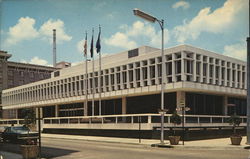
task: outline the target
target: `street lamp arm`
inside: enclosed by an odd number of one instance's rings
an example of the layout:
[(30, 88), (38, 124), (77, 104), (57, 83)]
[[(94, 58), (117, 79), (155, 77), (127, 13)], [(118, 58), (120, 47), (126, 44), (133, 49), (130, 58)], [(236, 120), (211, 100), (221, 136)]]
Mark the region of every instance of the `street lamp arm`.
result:
[(163, 20), (156, 19), (156, 20), (159, 24), (161, 28), (162, 31), (164, 28), (164, 20), (162, 19)]

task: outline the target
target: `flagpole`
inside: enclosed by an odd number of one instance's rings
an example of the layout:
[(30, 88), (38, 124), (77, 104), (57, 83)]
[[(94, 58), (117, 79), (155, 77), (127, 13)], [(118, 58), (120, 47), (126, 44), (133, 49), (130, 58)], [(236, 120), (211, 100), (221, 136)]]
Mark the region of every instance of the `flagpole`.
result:
[(84, 81), (85, 87), (84, 86), (85, 90), (85, 105), (84, 112), (84, 116), (87, 116), (88, 114), (88, 66), (87, 61), (88, 63), (87, 52), (87, 31), (86, 33), (86, 37), (85, 41), (86, 39), (85, 44), (86, 45), (85, 52), (86, 50), (85, 55), (86, 60), (85, 63), (86, 63), (85, 68), (86, 69), (85, 72), (85, 83)]
[(85, 61), (86, 65), (85, 69), (86, 67), (85, 74), (85, 110), (84, 108), (85, 112), (84, 116), (88, 116), (88, 66), (87, 61), (88, 63), (87, 54), (86, 56), (86, 63)]
[[(102, 115), (101, 98), (101, 52), (99, 52), (99, 79), (98, 77), (99, 81), (98, 80), (99, 87), (99, 115)], [(100, 36), (101, 28), (99, 24), (99, 37), (98, 37), (100, 41)]]
[(92, 58), (92, 67), (93, 71), (92, 76), (92, 116), (96, 115), (94, 114), (95, 110), (94, 104), (94, 100), (95, 86), (95, 80), (94, 75), (95, 77), (94, 72), (94, 62), (93, 47), (93, 43), (94, 29), (92, 29), (92, 40), (91, 44), (92, 50), (92, 56), (91, 54)]

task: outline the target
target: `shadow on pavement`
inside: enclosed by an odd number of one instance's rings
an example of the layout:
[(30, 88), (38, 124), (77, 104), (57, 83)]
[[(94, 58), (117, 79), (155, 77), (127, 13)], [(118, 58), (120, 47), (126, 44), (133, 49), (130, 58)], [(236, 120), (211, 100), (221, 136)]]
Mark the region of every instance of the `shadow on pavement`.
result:
[[(45, 158), (49, 159), (51, 158), (63, 156), (68, 155), (72, 153), (78, 152), (78, 151), (66, 149), (56, 148), (51, 147), (47, 147), (43, 146), (42, 149), (42, 157)], [(10, 152), (14, 153), (21, 154), (20, 147), (20, 145), (19, 144), (7, 143), (0, 143), (0, 150), (3, 151)]]

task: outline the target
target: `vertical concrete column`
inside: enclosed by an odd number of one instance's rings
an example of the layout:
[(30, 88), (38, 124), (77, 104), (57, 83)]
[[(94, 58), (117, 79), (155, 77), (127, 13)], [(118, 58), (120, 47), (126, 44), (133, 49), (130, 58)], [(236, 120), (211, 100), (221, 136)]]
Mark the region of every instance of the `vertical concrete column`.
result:
[(103, 70), (103, 92), (106, 92), (107, 91), (106, 86), (105, 72), (105, 70)]
[(137, 64), (133, 63), (133, 75), (134, 79), (133, 77), (133, 83), (135, 89), (136, 87), (136, 65)]
[(49, 94), (49, 90), (48, 87), (49, 89), (48, 84), (45, 84), (45, 90), (46, 92), (45, 99), (48, 99)]
[(147, 65), (148, 63), (147, 68), (147, 83), (150, 87), (151, 83), (150, 72), (150, 60), (147, 60)]
[(127, 110), (127, 103), (125, 95), (123, 98), (122, 96), (122, 114), (126, 114)]
[(91, 94), (90, 80), (91, 76), (90, 78), (90, 74), (88, 74), (87, 77), (88, 77), (87, 82), (87, 94)]
[(66, 87), (66, 96), (69, 97), (70, 95), (69, 84), (70, 86), (69, 80), (67, 78)]
[(183, 50), (181, 53), (181, 79), (182, 81), (186, 81), (187, 80), (186, 78), (185, 71), (186, 73), (185, 69), (186, 71), (185, 63), (185, 59), (186, 55)]
[[(78, 87), (79, 89), (77, 90), (78, 91), (78, 94), (80, 96), (84, 95), (84, 80), (83, 79), (81, 79), (81, 76), (79, 77), (79, 80), (78, 80)], [(81, 82), (81, 81), (83, 81)], [(83, 83), (82, 83), (83, 82)]]
[[(181, 105), (181, 103), (185, 103), (186, 95), (187, 94), (183, 91), (177, 91), (176, 94), (176, 108), (179, 108)], [(183, 113), (181, 111), (177, 111), (178, 115), (179, 114)]]
[(125, 82), (124, 84), (123, 73), (123, 68), (124, 67), (120, 66), (120, 86), (122, 91), (124, 88), (124, 86)]
[[(34, 86), (34, 91), (33, 89), (34, 97), (34, 101), (37, 101), (37, 86)], [(19, 94), (17, 100), (19, 101)]]
[[(80, 95), (81, 91), (80, 92), (81, 89), (79, 80), (76, 79), (75, 84), (75, 95), (78, 96)], [(79, 89), (77, 89), (77, 84), (79, 87)]]
[(213, 59), (212, 68), (213, 66), (213, 71), (212, 80), (212, 84), (216, 84), (216, 59)]
[[(41, 85), (37, 86), (36, 91), (37, 89), (37, 95), (36, 100), (39, 101), (40, 101), (41, 91), (40, 86)], [(20, 93), (20, 102), (21, 100), (21, 91)]]
[(225, 61), (225, 65), (224, 78), (225, 76), (224, 81), (224, 86), (228, 86), (227, 83), (228, 82), (227, 79), (228, 74), (227, 69), (227, 65)]
[(210, 70), (209, 57), (207, 57), (207, 67), (206, 74), (207, 78), (206, 78), (208, 85), (210, 82)]
[(176, 68), (175, 65), (176, 67), (175, 62), (175, 55), (176, 54), (172, 53), (172, 81), (175, 82), (176, 82)]
[(195, 52), (193, 55), (193, 81), (196, 82), (197, 78), (196, 65), (197, 67), (196, 62), (197, 64), (196, 54)]
[(158, 85), (159, 83), (158, 69), (158, 62), (156, 57), (155, 60), (155, 84)]
[(18, 119), (18, 109), (14, 109), (15, 113), (15, 119)]
[(126, 75), (127, 73), (126, 79), (127, 77), (127, 88), (130, 88), (129, 75), (129, 65), (127, 63), (126, 67), (127, 67), (126, 73), (127, 71)]
[(59, 106), (57, 105), (55, 105), (55, 117), (59, 117)]
[(46, 87), (44, 83), (42, 89), (43, 87), (43, 100), (47, 99), (46, 98), (45, 93), (46, 95)]
[(230, 73), (230, 75), (229, 79), (230, 77), (229, 82), (229, 86), (232, 87), (232, 81), (233, 77), (232, 79), (233, 75), (233, 72), (232, 63), (230, 63), (229, 67), (230, 71), (229, 69)]
[(222, 84), (222, 62), (223, 61), (219, 60), (219, 75), (218, 80), (220, 87)]
[(238, 74), (238, 66), (239, 65), (235, 64), (235, 84), (234, 88), (238, 88), (239, 87)]
[(55, 89), (54, 87), (55, 90), (54, 95), (55, 93), (54, 98), (57, 99), (59, 95), (58, 93), (60, 91), (58, 90), (59, 88), (58, 89), (59, 84), (56, 82), (55, 86), (54, 84)]
[(62, 84), (60, 80), (59, 82), (59, 86), (58, 90), (59, 88), (58, 98), (61, 98), (62, 96), (62, 92), (63, 94), (62, 90), (63, 82)]
[(108, 78), (109, 82), (109, 91), (113, 90), (112, 89), (111, 80), (111, 69), (109, 69), (109, 80)]
[(223, 99), (223, 109), (222, 107), (223, 111), (223, 115), (228, 115), (228, 96), (224, 96)]
[(144, 86), (144, 82), (142, 81), (144, 81), (143, 76), (143, 63), (144, 62), (140, 61), (140, 86)]
[[(71, 96), (74, 96), (73, 85), (73, 78), (71, 78), (71, 82), (70, 83), (71, 87), (70, 92)], [(75, 81), (74, 82), (75, 84)]]
[(243, 89), (242, 88), (242, 65), (240, 65), (239, 72), (240, 72), (239, 75), (239, 88)]
[(203, 83), (203, 55), (200, 55), (200, 82)]
[(54, 89), (54, 84), (53, 81), (49, 88), (50, 94), (49, 99), (54, 99), (55, 97), (55, 92), (54, 94), (55, 87)]
[(65, 84), (66, 84), (65, 80), (63, 80), (62, 85), (63, 86), (61, 92), (60, 91), (61, 97), (65, 97), (66, 89), (65, 88)]
[(117, 84), (118, 86), (117, 77), (117, 71), (118, 73), (117, 68), (114, 68), (114, 89), (117, 90), (118, 90)]

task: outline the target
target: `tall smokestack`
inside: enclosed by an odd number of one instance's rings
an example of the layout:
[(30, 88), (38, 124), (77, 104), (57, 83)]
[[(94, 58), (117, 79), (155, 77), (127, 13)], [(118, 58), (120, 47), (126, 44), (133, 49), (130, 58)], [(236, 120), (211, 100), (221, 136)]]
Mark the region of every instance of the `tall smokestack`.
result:
[(56, 29), (53, 29), (53, 67), (56, 67)]

